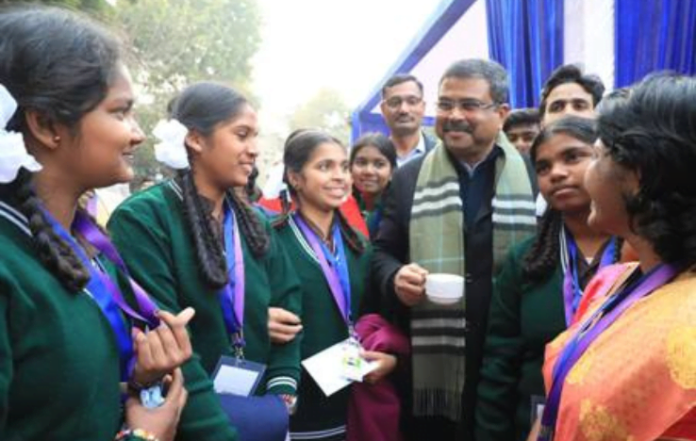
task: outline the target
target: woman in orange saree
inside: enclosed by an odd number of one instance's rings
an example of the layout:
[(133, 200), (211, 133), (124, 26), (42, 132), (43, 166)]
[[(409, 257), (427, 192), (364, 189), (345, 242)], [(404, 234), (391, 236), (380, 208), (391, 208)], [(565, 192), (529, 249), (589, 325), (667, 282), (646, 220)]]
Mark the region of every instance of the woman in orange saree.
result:
[(547, 346), (544, 374), (547, 391), (547, 400), (538, 437), (538, 441), (603, 441), (618, 440), (647, 441), (662, 439), (696, 440), (696, 262), (696, 127), (696, 79), (671, 75), (650, 77), (632, 89), (628, 97), (611, 101), (600, 113), (598, 152), (586, 175), (585, 186), (592, 199), (592, 211), (588, 222), (593, 228), (623, 237), (637, 251), (639, 263), (612, 266), (599, 273), (586, 289), (586, 302), (579, 310), (574, 325)]

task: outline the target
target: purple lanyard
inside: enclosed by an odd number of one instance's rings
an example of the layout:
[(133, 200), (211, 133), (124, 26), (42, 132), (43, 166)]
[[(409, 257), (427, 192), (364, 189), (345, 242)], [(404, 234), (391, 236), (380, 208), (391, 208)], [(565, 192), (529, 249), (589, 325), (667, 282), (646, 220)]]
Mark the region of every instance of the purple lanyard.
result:
[(334, 223), (333, 230), (333, 238), (337, 251), (338, 256), (333, 260), (333, 266), (330, 266), (327, 257), (327, 253), (330, 257), (331, 253), (322, 245), (316, 235), (307, 225), (300, 215), (295, 214), (294, 219), (308, 242), (318, 260), (324, 276), (328, 284), (336, 304), (349, 329), (351, 336), (354, 334), (351, 307), (351, 297), (350, 284), (345, 249), (338, 225)]
[(674, 265), (661, 264), (643, 276), (638, 281), (629, 284), (618, 293), (607, 298), (602, 306), (586, 320), (582, 324), (569, 342), (565, 346), (553, 370), (551, 387), (548, 396), (541, 422), (541, 429), (537, 441), (548, 441), (553, 440), (563, 387), (567, 376), (573, 367), (586, 351), (591, 344), (627, 309), (641, 299), (670, 281), (679, 273), (678, 266)]
[(141, 312), (139, 313), (132, 309), (125, 300), (120, 290), (108, 276), (105, 281), (112, 293), (114, 299), (121, 309), (132, 318), (148, 324), (149, 328), (155, 328), (160, 325), (160, 321), (156, 314), (158, 309), (145, 291), (134, 279), (130, 277), (127, 267), (116, 249), (109, 239), (93, 222), (89, 217), (78, 210), (73, 223), (73, 229), (80, 234), (93, 246), (124, 273), (129, 280), (138, 308)]
[[(83, 264), (90, 271), (90, 277), (86, 289), (95, 301), (108, 321), (117, 340), (121, 370), (121, 381), (129, 381), (135, 362), (132, 339), (130, 333), (120, 312), (122, 311), (133, 319), (146, 323), (149, 327), (153, 328), (159, 326), (159, 319), (156, 315), (157, 308), (144, 291), (129, 277), (129, 281), (141, 313), (134, 311), (125, 300), (119, 288), (106, 272), (93, 265), (81, 246), (77, 243), (73, 236), (64, 229), (45, 209), (44, 213), (52, 227), (68, 244), (79, 257)], [(83, 237), (128, 276), (127, 270), (120, 256), (113, 245), (87, 215), (78, 210), (73, 221), (73, 229)]]
[(219, 298), (223, 315), (223, 319), (228, 333), (232, 339), (233, 346), (238, 356), (242, 356), (242, 350), (245, 345), (243, 337), (243, 331), (245, 300), (245, 273), (243, 255), (238, 225), (231, 207), (226, 202), (225, 206), (223, 230), (228, 276), (229, 282), (219, 291)]
[[(564, 240), (567, 248), (567, 254), (561, 258), (567, 260), (566, 268), (564, 268), (564, 276), (563, 289), (566, 326), (570, 327), (573, 318), (582, 298), (583, 293), (583, 289), (580, 283), (578, 272), (578, 251), (576, 243), (572, 235), (563, 228), (561, 235), (561, 240)], [(615, 263), (616, 255), (617, 239), (613, 236), (605, 248), (596, 272), (609, 265)]]

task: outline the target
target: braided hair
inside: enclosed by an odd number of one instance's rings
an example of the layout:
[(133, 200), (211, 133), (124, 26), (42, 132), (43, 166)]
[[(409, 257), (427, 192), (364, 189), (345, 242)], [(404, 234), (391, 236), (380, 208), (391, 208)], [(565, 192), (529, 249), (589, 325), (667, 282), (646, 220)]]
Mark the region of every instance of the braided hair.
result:
[[(30, 111), (38, 114), (49, 124), (60, 124), (78, 133), (80, 120), (104, 99), (113, 80), (120, 58), (120, 46), (118, 41), (98, 24), (76, 13), (55, 8), (31, 6), (3, 8), (0, 16), (0, 81), (18, 102), (18, 110), (8, 124), (7, 129), (22, 133), (27, 145), (35, 139), (26, 122), (26, 113)], [(72, 292), (78, 292), (89, 282), (89, 272), (69, 245), (55, 232), (43, 211), (43, 204), (33, 189), (31, 173), (23, 168), (14, 182), (0, 186), (0, 199), (14, 207), (27, 218), (34, 246), (40, 260), (58, 279), (65, 288)]]
[[(290, 195), (296, 199), (297, 195), (296, 191), (290, 184), (288, 178), (288, 170), (299, 174), (310, 159), (315, 150), (322, 144), (327, 143), (335, 144), (344, 148), (343, 144), (336, 138), (326, 133), (316, 130), (310, 130), (304, 129), (293, 132), (288, 138), (285, 143), (283, 162), (285, 167), (283, 179), (287, 186)], [(336, 210), (335, 212), (339, 222), (339, 226), (342, 235), (349, 247), (358, 254), (362, 254), (365, 250), (365, 245), (356, 231), (350, 225), (345, 217), (340, 210)], [(285, 224), (289, 218), (290, 214), (290, 205), (285, 195), (280, 195), (283, 202), (283, 214), (274, 222), (274, 226), (278, 227)]]
[[(191, 169), (180, 171), (176, 179), (183, 190), (184, 218), (193, 239), (200, 272), (204, 280), (211, 288), (219, 289), (228, 283), (227, 267), (222, 242), (215, 228), (211, 210), (199, 193), (194, 181), (195, 165)], [(187, 87), (169, 106), (170, 117), (177, 120), (189, 129), (195, 131), (205, 137), (210, 137), (219, 124), (235, 119), (248, 103), (245, 97), (236, 91), (224, 85), (210, 82), (200, 82)], [(270, 246), (270, 238), (260, 218), (251, 206), (232, 189), (227, 189), (226, 196), (232, 206), (241, 234), (245, 238), (254, 257), (258, 258), (266, 254)]]

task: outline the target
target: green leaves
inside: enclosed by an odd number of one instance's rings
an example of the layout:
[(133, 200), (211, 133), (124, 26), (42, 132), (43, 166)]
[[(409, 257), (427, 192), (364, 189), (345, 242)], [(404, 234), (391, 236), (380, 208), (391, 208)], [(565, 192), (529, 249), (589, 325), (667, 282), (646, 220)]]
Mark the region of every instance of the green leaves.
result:
[[(139, 87), (138, 119), (145, 133), (149, 134), (157, 121), (166, 116), (167, 103), (186, 85), (203, 80), (221, 81), (243, 91), (247, 89), (251, 72), (250, 60), (257, 51), (261, 41), (259, 30), (261, 18), (256, 0), (137, 0), (130, 2), (119, 0), (116, 9), (116, 21), (129, 39), (135, 53), (135, 61), (131, 67), (134, 78)], [(152, 139), (137, 153), (136, 170), (139, 175), (151, 175), (160, 169), (152, 153)]]
[[(126, 40), (126, 47), (133, 51), (127, 59), (136, 87), (138, 102), (136, 106), (137, 118), (144, 132), (149, 135), (158, 120), (166, 117), (167, 103), (184, 87), (196, 81), (207, 80), (220, 81), (244, 92), (248, 92), (251, 72), (251, 59), (261, 44), (260, 30), (261, 13), (256, 0), (116, 0), (115, 6), (104, 0), (43, 0), (42, 3), (64, 6), (86, 12), (105, 22)], [(139, 177), (152, 176), (163, 170), (154, 158), (153, 147), (154, 141), (148, 138), (145, 144), (137, 153), (135, 168)], [(0, 0), (0, 4), (10, 1)]]

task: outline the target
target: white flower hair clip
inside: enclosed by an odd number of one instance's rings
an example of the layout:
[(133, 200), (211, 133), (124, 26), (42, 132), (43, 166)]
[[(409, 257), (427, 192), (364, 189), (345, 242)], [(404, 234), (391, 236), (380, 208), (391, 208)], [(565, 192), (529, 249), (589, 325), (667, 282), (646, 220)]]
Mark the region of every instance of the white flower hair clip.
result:
[(185, 138), (188, 133), (188, 129), (175, 118), (170, 120), (160, 120), (156, 125), (153, 131), (154, 136), (158, 138), (160, 142), (154, 146), (155, 156), (158, 161), (174, 169), (184, 169), (189, 167), (188, 157), (185, 145)]
[(42, 167), (33, 156), (28, 153), (25, 146), (22, 134), (5, 130), (7, 125), (17, 109), (17, 103), (8, 90), (0, 83), (0, 183), (6, 184), (15, 180), (18, 174), (19, 169), (23, 167), (32, 172), (40, 171)]

